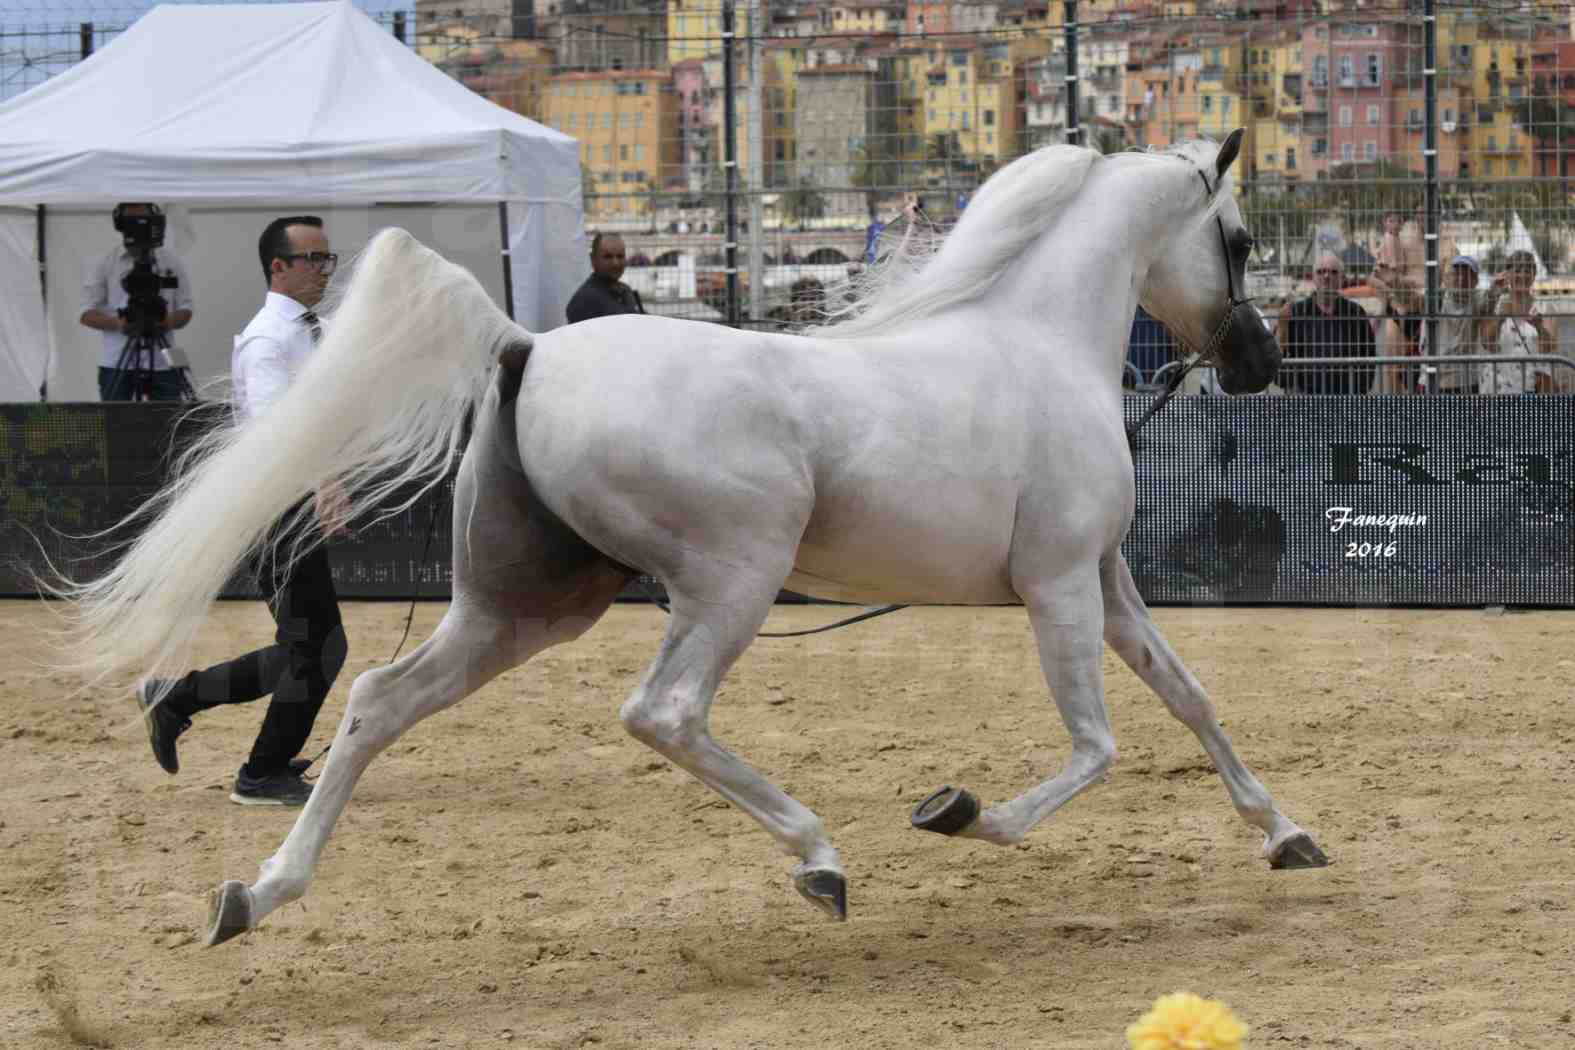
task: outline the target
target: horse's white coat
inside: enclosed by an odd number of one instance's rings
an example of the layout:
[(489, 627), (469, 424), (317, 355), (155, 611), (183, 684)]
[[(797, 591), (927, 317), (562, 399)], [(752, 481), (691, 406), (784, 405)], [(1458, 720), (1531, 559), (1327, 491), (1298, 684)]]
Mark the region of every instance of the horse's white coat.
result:
[[(455, 279), (403, 233), (380, 234), (345, 301), (379, 306), (340, 316), (320, 354), (371, 368), (358, 343), (416, 367), (418, 351), (459, 365), (511, 339), (535, 340), (516, 400), (496, 384), (481, 404), (456, 493), (454, 603), (434, 636), (396, 664), (358, 677), (321, 781), (290, 835), (245, 894), (250, 925), (304, 891), (326, 839), (366, 763), (406, 729), (549, 645), (579, 635), (603, 613), (627, 577), (603, 558), (560, 563), (533, 495), (601, 554), (661, 578), (674, 611), (662, 649), (620, 712), (628, 730), (756, 818), (805, 872), (840, 872), (840, 861), (818, 818), (709, 736), (708, 711), (720, 678), (756, 635), (780, 587), (859, 601), (1025, 604), (1038, 641), (1044, 672), (1073, 743), (1065, 768), (1017, 798), (985, 810), (962, 834), (1012, 844), (1107, 770), (1117, 755), (1103, 700), (1101, 649), (1107, 641), (1203, 741), (1242, 816), (1264, 831), (1266, 852), (1299, 833), (1233, 752), (1204, 693), (1153, 626), (1118, 549), (1133, 514), (1133, 471), (1123, 428), (1120, 377), (1128, 329), (1138, 299), (1192, 343), (1201, 344), (1223, 316), (1227, 265), (1210, 213), (1239, 229), (1235, 203), (1207, 197), (1197, 171), (1215, 176), (1215, 147), (1197, 143), (1174, 155), (1094, 155), (1055, 147), (1011, 165), (984, 189), (946, 245), (919, 271), (883, 290), (866, 313), (817, 335), (767, 335), (650, 317), (609, 317), (533, 337), (506, 324), (476, 284)], [(399, 337), (405, 268), (443, 281), (454, 332), (420, 329), (421, 347)], [(365, 476), (366, 443), (347, 454), (329, 448), (319, 471), (295, 468), (297, 491), (331, 476)], [(190, 582), (138, 597), (170, 611), (196, 612), (222, 580)], [(195, 503), (181, 498), (165, 514), (165, 530), (211, 541)], [(309, 425), (314, 390), (304, 381), (290, 392), (296, 424)], [(377, 424), (408, 443), (398, 421), (378, 417)], [(269, 442), (290, 446), (296, 433), (268, 431)], [(232, 566), (246, 545), (224, 547)]]

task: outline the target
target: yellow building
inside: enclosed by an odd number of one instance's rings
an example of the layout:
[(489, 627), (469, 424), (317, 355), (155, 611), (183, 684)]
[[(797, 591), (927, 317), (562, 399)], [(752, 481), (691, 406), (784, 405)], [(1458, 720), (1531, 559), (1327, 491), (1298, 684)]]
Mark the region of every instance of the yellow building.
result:
[(1311, 159), (1304, 141), (1303, 80), (1303, 49), (1300, 31), (1290, 30), (1256, 35), (1246, 41), (1245, 74), (1252, 163), (1251, 170), (1255, 176), (1291, 182), (1314, 177), (1309, 165)]
[[(982, 43), (975, 38), (958, 36), (924, 41), (926, 65), (922, 106), (925, 144), (932, 155), (928, 168), (933, 176), (961, 164), (996, 167), (1012, 159), (1017, 145), (1018, 117), (1017, 86), (1021, 79), (1007, 41)], [(954, 156), (949, 145), (937, 154), (934, 145), (940, 141), (956, 145)]]
[(650, 192), (660, 186), (677, 170), (676, 101), (670, 89), (670, 78), (667, 70), (607, 70), (558, 74), (548, 79), (544, 99), (544, 123), (579, 139), (582, 167), (589, 175), (588, 218), (630, 217), (647, 211)]
[(1459, 23), (1454, 28), (1451, 50), (1444, 53), (1464, 66), (1469, 51), (1471, 113), (1465, 123), (1469, 128), (1463, 145), (1470, 176), (1486, 178), (1528, 176), (1534, 173), (1533, 159), (1534, 139), (1515, 124), (1515, 105), (1530, 92), (1532, 43), (1526, 38), (1484, 34), (1479, 25)]
[[(1198, 133), (1218, 141), (1237, 128), (1249, 125), (1249, 108), (1247, 94), (1247, 50), (1244, 38), (1237, 36), (1210, 35), (1197, 37), (1194, 45), (1200, 53), (1202, 63), (1197, 82), (1198, 102)], [(1250, 155), (1251, 146), (1248, 142), (1243, 149)]]
[[(668, 61), (670, 65), (689, 59), (703, 59), (720, 53), (722, 41), (722, 0), (667, 0)], [(739, 22), (743, 23), (746, 8), (740, 8), (737, 15)]]
[(881, 34), (900, 31), (902, 27), (903, 5), (889, 0), (839, 0), (821, 7), (823, 16), (829, 10), (831, 32), (839, 34)]

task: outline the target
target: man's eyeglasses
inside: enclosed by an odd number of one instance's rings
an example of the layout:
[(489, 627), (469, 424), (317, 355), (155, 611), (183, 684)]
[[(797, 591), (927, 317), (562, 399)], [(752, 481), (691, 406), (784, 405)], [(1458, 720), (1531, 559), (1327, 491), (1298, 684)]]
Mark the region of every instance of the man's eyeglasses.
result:
[(1314, 269), (1314, 274), (1318, 276), (1339, 276), (1341, 271), (1337, 269), (1324, 268)]
[(297, 253), (280, 256), (288, 262), (299, 259), (307, 261), (325, 275), (331, 275), (336, 269), (338, 257), (334, 252), (320, 252)]

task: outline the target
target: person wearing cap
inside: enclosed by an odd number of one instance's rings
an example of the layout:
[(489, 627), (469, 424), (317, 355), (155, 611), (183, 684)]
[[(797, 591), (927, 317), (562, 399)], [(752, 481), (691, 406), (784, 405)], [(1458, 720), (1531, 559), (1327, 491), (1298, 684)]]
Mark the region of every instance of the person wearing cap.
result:
[[(1428, 345), (1427, 332), (1423, 331), (1423, 354), (1435, 358), (1481, 354), (1493, 338), (1498, 302), (1503, 290), (1503, 282), (1495, 282), (1487, 288), (1479, 290), (1480, 266), (1473, 256), (1462, 254), (1452, 258), (1447, 271), (1437, 327), (1438, 342), (1436, 347)], [(1465, 395), (1478, 393), (1477, 370), (1473, 365), (1436, 365), (1436, 391), (1442, 394)]]

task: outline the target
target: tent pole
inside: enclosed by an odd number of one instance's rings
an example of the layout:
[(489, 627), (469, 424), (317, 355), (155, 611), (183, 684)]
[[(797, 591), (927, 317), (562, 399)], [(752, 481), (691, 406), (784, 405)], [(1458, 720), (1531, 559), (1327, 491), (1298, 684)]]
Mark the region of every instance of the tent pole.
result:
[(46, 226), (46, 207), (41, 204), (36, 207), (36, 248), (45, 324), (44, 335), (46, 342), (46, 365), (39, 389), (39, 401), (47, 401), (49, 375), (52, 365), (53, 342), (49, 339), (48, 307), (47, 259), (45, 230)]
[(506, 201), (500, 201), (498, 207), (501, 242), (501, 252), (505, 305), (506, 313), (512, 321), (515, 317), (515, 308), (512, 284), (512, 266)]

